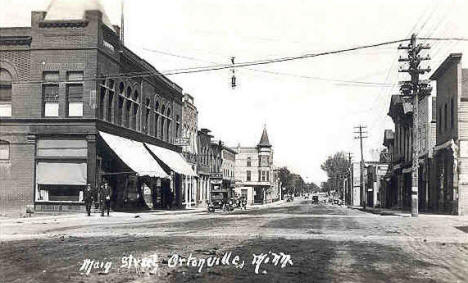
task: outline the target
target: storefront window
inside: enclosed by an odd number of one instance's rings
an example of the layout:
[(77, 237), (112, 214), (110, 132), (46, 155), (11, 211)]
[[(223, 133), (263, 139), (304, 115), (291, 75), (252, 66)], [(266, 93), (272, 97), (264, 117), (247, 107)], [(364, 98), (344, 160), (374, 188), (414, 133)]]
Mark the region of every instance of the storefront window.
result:
[(77, 202), (82, 200), (82, 191), (84, 188), (84, 186), (57, 185), (39, 185), (39, 191), (40, 193), (39, 200), (52, 201), (73, 201)]

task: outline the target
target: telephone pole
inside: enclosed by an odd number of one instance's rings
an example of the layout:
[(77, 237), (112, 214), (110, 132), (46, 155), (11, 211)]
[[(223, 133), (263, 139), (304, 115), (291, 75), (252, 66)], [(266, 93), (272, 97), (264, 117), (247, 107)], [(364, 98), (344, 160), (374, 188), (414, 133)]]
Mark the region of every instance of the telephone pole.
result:
[(362, 196), (361, 203), (363, 204), (363, 208), (366, 209), (367, 193), (365, 189), (364, 182), (364, 173), (363, 175), (364, 167), (363, 146), (363, 139), (367, 138), (368, 137), (364, 135), (367, 134), (366, 128), (367, 130), (367, 126), (360, 125), (356, 127), (354, 127), (357, 131), (353, 133), (360, 135), (355, 137), (355, 139), (359, 139), (360, 141), (360, 151), (361, 155), (360, 168), (360, 188)]
[[(345, 188), (344, 199), (344, 203), (346, 206), (346, 201), (348, 201), (350, 205), (351, 203), (350, 199), (351, 200), (352, 199), (351, 194), (353, 185), (352, 187), (352, 183), (353, 180), (352, 175), (352, 153), (350, 152), (348, 152), (348, 163), (349, 163), (347, 175), (347, 187)], [(349, 196), (346, 195), (350, 194), (349, 195)]]
[(420, 75), (430, 72), (430, 68), (422, 68), (418, 65), (424, 60), (430, 60), (429, 55), (423, 57), (418, 54), (424, 49), (430, 49), (430, 45), (417, 44), (416, 34), (412, 34), (410, 41), (410, 43), (406, 46), (401, 45), (397, 48), (407, 50), (407, 57), (403, 58), (400, 55), (399, 62), (407, 62), (407, 69), (400, 67), (399, 72), (406, 72), (410, 74), (411, 80), (401, 82), (400, 90), (403, 96), (411, 97), (413, 100), (413, 139), (412, 168), (411, 206), (411, 213), (412, 217), (418, 217), (418, 184), (419, 176), (418, 172), (419, 166), (419, 105), (419, 100), (425, 96), (430, 95), (432, 88), (429, 81), (419, 79), (419, 75)]

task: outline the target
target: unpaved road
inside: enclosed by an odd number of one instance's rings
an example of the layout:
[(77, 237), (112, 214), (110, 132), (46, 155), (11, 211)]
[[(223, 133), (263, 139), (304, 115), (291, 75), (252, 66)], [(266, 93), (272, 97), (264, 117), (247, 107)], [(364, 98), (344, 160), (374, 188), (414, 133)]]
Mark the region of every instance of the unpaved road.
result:
[[(254, 282), (468, 282), (468, 234), (464, 232), (468, 226), (468, 217), (422, 215), (417, 218), (376, 215), (342, 207), (327, 205), (314, 205), (309, 201), (297, 200), (293, 202), (261, 209), (210, 214), (203, 211), (161, 214), (153, 213), (131, 214), (115, 213), (109, 217), (73, 215), (0, 220), (0, 282)], [(172, 266), (175, 253), (186, 259), (191, 256), (193, 266), (182, 265)], [(86, 258), (103, 264), (90, 269), (89, 273), (79, 270)], [(130, 262), (130, 257), (138, 259), (154, 259), (157, 254), (157, 260), (134, 264), (129, 268), (124, 263)], [(254, 255), (266, 254), (261, 265), (252, 264)], [(206, 261), (220, 259), (220, 264), (208, 267)], [(221, 262), (223, 255), (230, 253), (229, 261)], [(279, 262), (273, 262), (274, 254), (285, 256), (276, 258)], [(206, 260), (201, 269), (201, 259)], [(233, 264), (235, 255), (238, 260)]]

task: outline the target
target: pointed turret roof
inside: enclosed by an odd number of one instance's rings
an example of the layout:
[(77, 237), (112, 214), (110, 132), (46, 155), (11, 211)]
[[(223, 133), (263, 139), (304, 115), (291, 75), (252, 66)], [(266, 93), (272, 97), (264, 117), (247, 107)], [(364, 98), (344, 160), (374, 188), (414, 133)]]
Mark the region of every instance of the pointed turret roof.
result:
[(263, 130), (263, 131), (259, 144), (257, 146), (267, 147), (271, 147), (271, 144), (270, 144), (266, 128), (266, 125)]

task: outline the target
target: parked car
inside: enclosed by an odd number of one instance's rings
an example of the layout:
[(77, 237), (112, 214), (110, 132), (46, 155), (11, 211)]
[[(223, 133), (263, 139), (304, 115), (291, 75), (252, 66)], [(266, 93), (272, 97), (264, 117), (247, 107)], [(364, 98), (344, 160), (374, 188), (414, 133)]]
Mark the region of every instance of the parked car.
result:
[(314, 204), (318, 204), (319, 202), (319, 197), (318, 196), (314, 196), (313, 195), (312, 200)]

